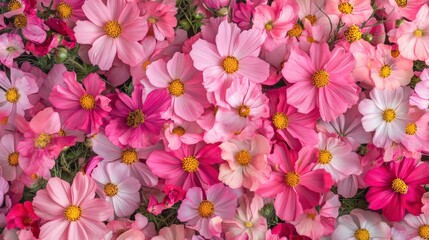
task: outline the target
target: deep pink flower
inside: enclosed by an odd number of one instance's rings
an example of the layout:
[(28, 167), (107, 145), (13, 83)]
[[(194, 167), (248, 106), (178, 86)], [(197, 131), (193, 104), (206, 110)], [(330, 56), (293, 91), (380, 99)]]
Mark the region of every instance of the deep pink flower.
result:
[(157, 201), (155, 197), (151, 195), (147, 209), (149, 212), (155, 215), (158, 215), (165, 209), (171, 208), (174, 204), (184, 199), (186, 193), (180, 186), (170, 185), (165, 185), (163, 189), (163, 192), (165, 195), (162, 201)]
[(33, 207), (32, 202), (28, 201), (23, 202), (25, 203), (18, 203), (13, 206), (10, 210), (6, 217), (7, 224), (7, 228), (10, 229), (16, 228), (21, 229), (26, 229), (31, 228), (31, 231), (34, 237), (38, 238), (40, 230), (39, 227), (39, 217), (35, 213)]
[(56, 11), (56, 16), (68, 23), (68, 26), (73, 27), (75, 24), (77, 20), (83, 20), (87, 19), (82, 9), (82, 5), (84, 4), (85, 0), (53, 0), (52, 10)]
[(52, 49), (57, 47), (59, 42), (59, 37), (56, 36), (58, 35), (52, 35), (48, 37), (47, 37), (44, 42), (38, 44), (30, 41), (27, 41), (26, 45), (25, 46), (25, 50), (30, 51), (33, 55), (37, 57), (41, 57), (47, 55)]
[(63, 37), (60, 42), (61, 45), (66, 47), (70, 49), (74, 48), (76, 44), (76, 38), (73, 30), (69, 28), (66, 23), (61, 20), (57, 18), (49, 18), (49, 19), (45, 21), (45, 23), (50, 29), (59, 34)]

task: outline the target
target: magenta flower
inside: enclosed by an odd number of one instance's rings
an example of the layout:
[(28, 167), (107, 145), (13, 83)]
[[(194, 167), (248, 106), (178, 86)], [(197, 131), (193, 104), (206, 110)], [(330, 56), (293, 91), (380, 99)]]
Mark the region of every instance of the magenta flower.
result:
[(414, 215), (420, 214), (423, 205), (421, 201), (423, 195), (425, 191), (422, 185), (429, 183), (429, 164), (425, 162), (416, 163), (415, 159), (405, 158), (399, 162), (391, 162), (371, 170), (366, 174), (365, 181), (369, 187), (369, 190), (365, 197), (369, 203), (368, 208), (374, 210), (381, 209), (384, 216), (390, 221), (401, 221), (404, 217), (406, 212), (410, 212)]
[(30, 228), (33, 235), (37, 238), (40, 232), (39, 225), (39, 217), (35, 213), (33, 207), (32, 202), (28, 201), (23, 202), (25, 203), (18, 203), (13, 206), (10, 210), (6, 217), (7, 224), (7, 228), (10, 229), (16, 228), (21, 229), (26, 229)]
[(55, 108), (59, 110), (62, 118), (65, 119), (64, 123), (64, 127), (74, 130), (81, 130), (88, 134), (94, 134), (98, 133), (99, 129), (103, 124), (103, 121), (111, 110), (110, 104), (110, 99), (100, 94), (105, 88), (105, 84), (96, 73), (92, 73), (83, 79), (83, 85), (85, 88), (76, 80), (76, 73), (72, 72), (64, 72), (64, 80), (65, 86), (59, 85), (54, 86), (49, 98), (50, 101)]
[(218, 164), (223, 162), (220, 156), (221, 152), (220, 148), (216, 145), (201, 142), (194, 145), (187, 145), (183, 144), (178, 150), (169, 152), (157, 150), (152, 153), (147, 160), (147, 164), (152, 172), (159, 177), (165, 179), (167, 184), (181, 186), (185, 190), (197, 186), (206, 189), (210, 186), (218, 182), (218, 170), (213, 165)]

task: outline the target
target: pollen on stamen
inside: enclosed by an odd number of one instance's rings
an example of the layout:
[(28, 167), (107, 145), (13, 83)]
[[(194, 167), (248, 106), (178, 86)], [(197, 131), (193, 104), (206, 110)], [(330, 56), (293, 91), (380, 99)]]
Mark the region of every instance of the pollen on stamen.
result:
[(14, 20), (13, 22), (15, 27), (18, 28), (23, 28), (27, 26), (27, 17), (25, 15), (21, 14), (14, 16)]
[(315, 72), (312, 77), (312, 82), (315, 87), (321, 88), (327, 86), (329, 83), (329, 75), (327, 71), (325, 70), (319, 70)]
[(116, 38), (119, 37), (122, 31), (122, 28), (120, 24), (116, 20), (112, 20), (110, 21), (109, 21), (105, 24), (104, 29), (103, 29), (106, 35), (112, 38)]
[(88, 94), (84, 94), (80, 99), (80, 104), (82, 108), (83, 109), (87, 110), (91, 110), (95, 108), (95, 99), (92, 95)]
[(57, 12), (57, 16), (63, 19), (67, 19), (70, 18), (73, 12), (73, 11), (72, 7), (68, 4), (64, 2), (62, 2), (58, 4), (56, 14)]
[(179, 80), (181, 79), (176, 79), (169, 83), (168, 90), (170, 94), (171, 95), (177, 97), (178, 97), (184, 94), (185, 90), (185, 85)]
[(346, 14), (350, 14), (352, 13), (354, 9), (353, 5), (348, 2), (343, 2), (338, 5), (338, 9), (341, 13)]
[(6, 91), (6, 92), (5, 96), (7, 101), (11, 103), (15, 103), (19, 100), (20, 96), (20, 95), (18, 91), (15, 87), (13, 87)]
[(356, 41), (362, 38), (362, 33), (360, 27), (359, 27), (356, 25), (351, 25), (348, 29), (344, 31), (344, 35), (347, 41), (351, 43)]
[(229, 74), (235, 73), (239, 68), (239, 63), (238, 59), (232, 56), (227, 56), (222, 62), (222, 64), (221, 64), (225, 72)]

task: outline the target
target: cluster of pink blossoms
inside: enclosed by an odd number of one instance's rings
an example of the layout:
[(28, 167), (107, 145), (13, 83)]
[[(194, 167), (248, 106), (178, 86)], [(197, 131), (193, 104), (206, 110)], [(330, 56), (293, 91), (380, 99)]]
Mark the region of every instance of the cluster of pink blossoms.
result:
[(254, 240), (319, 239), (390, 240), (429, 239), (429, 171), (429, 12), (429, 2), (425, 0), (249, 0), (245, 1), (215, 0), (8, 0), (0, 3), (0, 215), (1, 239), (158, 240), (250, 239)]

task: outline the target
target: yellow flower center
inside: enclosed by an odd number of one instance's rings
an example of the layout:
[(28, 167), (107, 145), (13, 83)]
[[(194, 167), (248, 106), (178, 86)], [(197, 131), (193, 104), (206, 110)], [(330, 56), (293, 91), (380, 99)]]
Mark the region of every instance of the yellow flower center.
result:
[(250, 153), (246, 150), (242, 150), (235, 154), (235, 159), (238, 164), (242, 166), (248, 166), (250, 162), (252, 157)]
[(248, 228), (252, 228), (253, 227), (253, 223), (249, 221), (246, 221), (244, 224), (245, 227)]
[(14, 16), (14, 26), (17, 28), (25, 28), (23, 27), (27, 26), (27, 17), (25, 15), (21, 14)]
[(395, 178), (392, 182), (392, 189), (396, 192), (402, 194), (406, 194), (408, 190), (408, 186), (406, 184), (403, 180), (399, 178)]
[(82, 214), (82, 210), (81, 207), (73, 205), (69, 205), (65, 210), (64, 213), (65, 217), (68, 221), (72, 221), (73, 222), (79, 220)]
[(120, 24), (115, 20), (111, 20), (106, 23), (104, 27), (104, 31), (106, 35), (112, 38), (116, 38), (119, 37), (122, 31), (122, 28)]
[(315, 39), (311, 36), (307, 36), (307, 42), (311, 43), (315, 42)]
[(72, 14), (73, 10), (71, 6), (64, 2), (61, 2), (57, 7), (57, 12), (56, 10), (58, 17), (65, 19), (69, 19)]
[(19, 9), (22, 6), (20, 2), (16, 0), (11, 0), (13, 1), (10, 1), (8, 5), (8, 9), (11, 11)]
[(429, 225), (425, 224), (423, 225), (421, 225), (418, 230), (418, 233), (420, 237), (426, 240), (429, 240)]
[(199, 166), (199, 162), (197, 158), (193, 156), (189, 156), (182, 159), (182, 169), (187, 172), (190, 173), (196, 172), (197, 171)]
[(172, 133), (177, 135), (179, 136), (183, 136), (186, 132), (184, 128), (180, 126), (175, 127), (172, 131)]
[(325, 70), (319, 70), (315, 72), (312, 77), (312, 82), (315, 87), (321, 88), (327, 86), (329, 83), (329, 75), (327, 71)]
[(62, 136), (66, 136), (66, 131), (65, 133), (64, 129), (61, 128), (59, 132), (58, 131), (58, 135), (64, 137)]
[(320, 150), (319, 152), (318, 159), (318, 163), (323, 164), (329, 164), (331, 161), (333, 157), (331, 153), (327, 150)]
[(310, 219), (314, 220), (316, 217), (316, 213), (308, 213), (307, 216), (308, 219)]
[(311, 25), (314, 25), (317, 21), (317, 17), (314, 15), (307, 15), (305, 18), (310, 21)]
[(290, 172), (285, 175), (284, 180), (287, 185), (291, 187), (294, 187), (299, 184), (300, 180), (300, 176), (295, 172)]
[(176, 97), (180, 96), (184, 94), (185, 90), (184, 84), (178, 79), (176, 79), (169, 83), (168, 90), (170, 94), (171, 95)]
[(246, 105), (241, 105), (238, 109), (238, 113), (240, 117), (248, 117), (250, 114), (250, 108)]
[(91, 110), (95, 108), (95, 99), (92, 95), (88, 94), (84, 94), (80, 99), (80, 104), (82, 108), (83, 109), (87, 110)]
[(18, 152), (14, 152), (10, 154), (9, 155), (7, 160), (9, 165), (15, 167), (18, 165), (19, 159), (19, 154)]
[(417, 31), (416, 29), (414, 33), (415, 37), (419, 37), (423, 36), (423, 31), (419, 29), (417, 29)]
[(268, 31), (272, 30), (273, 28), (272, 22), (271, 21), (265, 24), (265, 29)]
[(239, 63), (238, 59), (232, 56), (227, 56), (222, 62), (222, 67), (223, 67), (225, 72), (229, 74), (235, 73), (239, 68)]
[(387, 65), (385, 65), (380, 69), (379, 74), (379, 76), (382, 78), (386, 78), (390, 76), (391, 74), (391, 67)]
[(141, 124), (145, 122), (145, 118), (143, 112), (139, 109), (138, 109), (134, 111), (129, 113), (127, 117), (127, 123), (126, 121), (127, 126), (131, 127), (136, 128)]
[(123, 151), (121, 155), (121, 163), (123, 163), (127, 165), (131, 165), (139, 161), (138, 153), (133, 149), (128, 149), (124, 151)]
[(15, 87), (13, 87), (6, 91), (5, 97), (6, 95), (6, 100), (11, 103), (15, 103), (19, 100), (20, 96), (19, 92), (18, 91)]
[(402, 8), (403, 8), (407, 6), (407, 0), (395, 0), (398, 6)]
[(393, 119), (394, 121), (396, 117), (396, 113), (395, 110), (391, 109), (386, 109), (383, 113), (383, 119), (384, 121), (389, 123), (393, 121)]
[(355, 231), (355, 236), (356, 240), (370, 240), (370, 234), (368, 230), (366, 229), (359, 229)]
[(151, 63), (151, 61), (149, 60), (145, 60), (147, 61), (143, 62), (142, 66), (143, 70), (147, 70), (147, 68)]
[(109, 197), (113, 197), (118, 194), (118, 189), (117, 185), (111, 183), (107, 183), (104, 187), (104, 190), (105, 194)]
[(398, 50), (391, 50), (391, 55), (393, 58), (397, 58), (400, 54), (400, 51)]
[(198, 208), (198, 211), (201, 217), (206, 218), (210, 217), (214, 212), (214, 206), (210, 201), (206, 200), (205, 200), (201, 202)]
[(408, 123), (406, 126), (405, 130), (406, 134), (411, 135), (412, 135), (416, 134), (417, 130), (417, 125), (414, 123)]
[(35, 173), (33, 173), (30, 175), (31, 179), (36, 180), (40, 177)]
[(343, 2), (338, 5), (338, 9), (341, 13), (346, 14), (350, 14), (352, 13), (354, 8), (353, 5), (348, 2)]
[(356, 25), (351, 25), (345, 32), (344, 30), (344, 35), (347, 41), (349, 41), (351, 43), (358, 40), (362, 38), (362, 33), (360, 27), (359, 27)]
[(292, 29), (287, 32), (287, 35), (290, 37), (300, 37), (303, 31), (303, 30), (300, 24), (298, 24), (298, 23), (294, 25)]
[(41, 133), (34, 141), (34, 146), (40, 149), (43, 149), (48, 146), (50, 142), (52, 138), (52, 136), (50, 135), (45, 133)]
[(148, 20), (149, 23), (153, 24), (157, 22), (156, 18), (152, 17), (149, 17)]
[(273, 126), (274, 124), (275, 128), (282, 130), (288, 127), (288, 116), (287, 116), (282, 112), (277, 112), (272, 118)]

